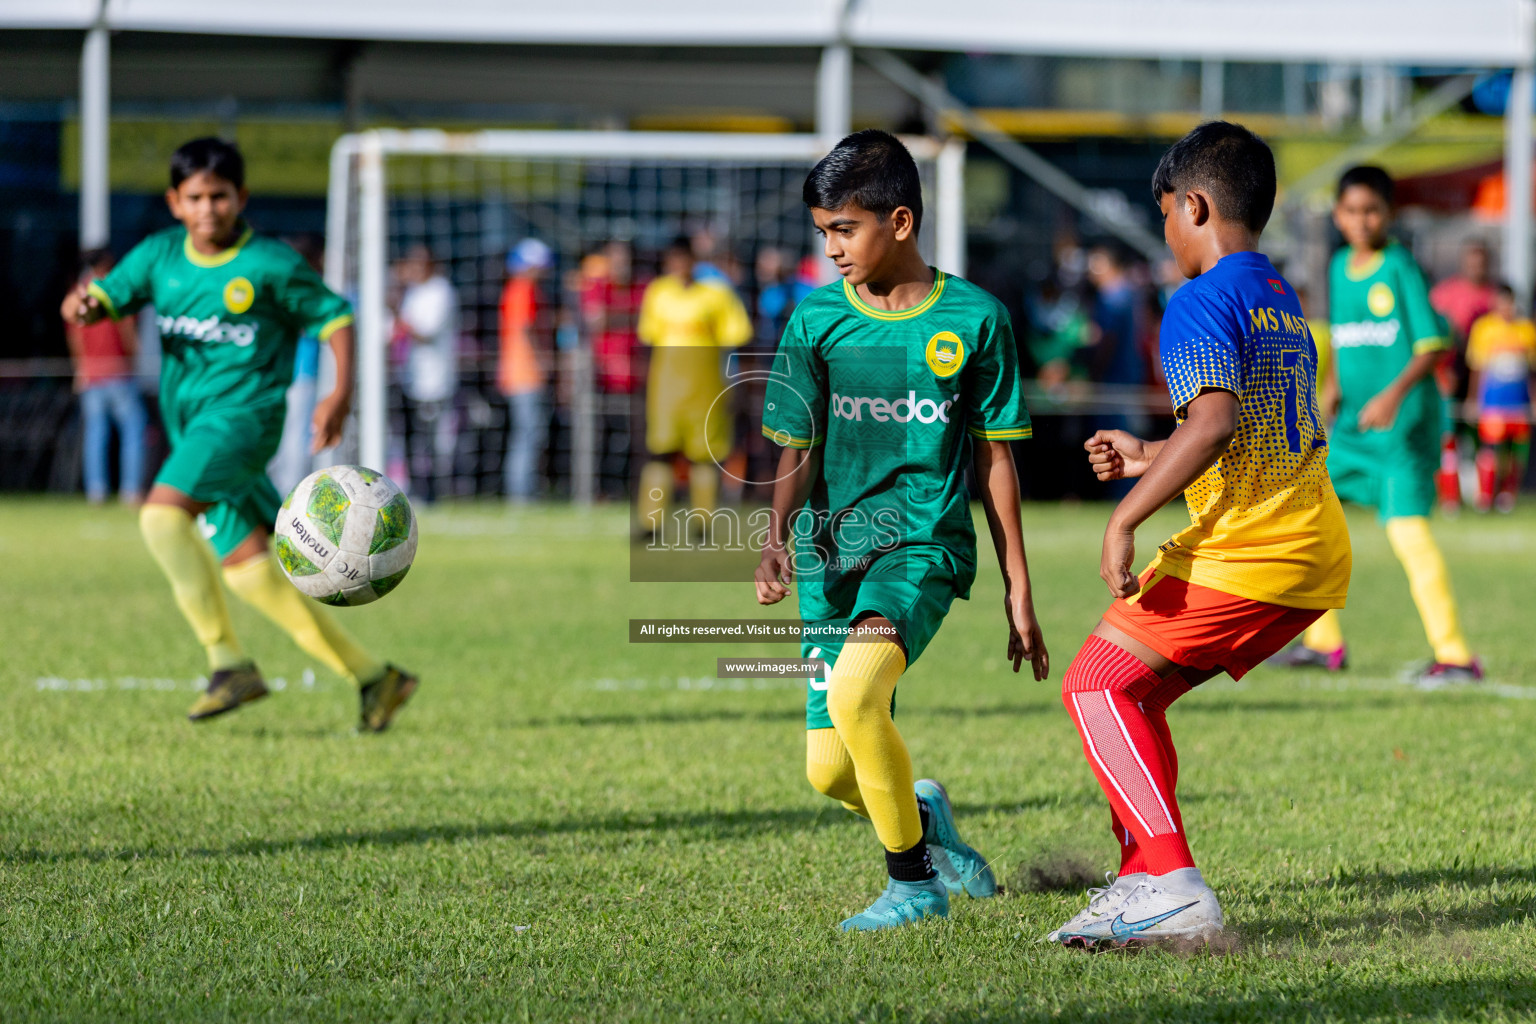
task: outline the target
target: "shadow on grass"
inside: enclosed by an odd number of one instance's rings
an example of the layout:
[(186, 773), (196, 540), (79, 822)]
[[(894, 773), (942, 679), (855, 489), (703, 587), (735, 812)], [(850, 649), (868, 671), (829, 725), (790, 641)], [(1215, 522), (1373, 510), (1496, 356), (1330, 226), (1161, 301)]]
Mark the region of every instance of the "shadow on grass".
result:
[[(804, 711), (797, 706), (765, 709), (713, 708), (644, 711), (635, 713), (576, 713), (514, 720), (506, 723), (508, 728), (523, 729), (606, 726), (627, 727), (645, 725), (685, 725), (720, 722), (792, 722), (804, 720)], [(1287, 713), (1304, 713), (1322, 710), (1385, 710), (1402, 707), (1402, 702), (1393, 698), (1373, 695), (1343, 700), (1243, 700), (1226, 697), (1178, 703), (1174, 714)], [(1015, 718), (1060, 714), (1064, 721), (1067, 715), (1055, 699), (1049, 701), (1029, 704), (1015, 703), (980, 707), (916, 706), (901, 709), (898, 714), (901, 720)]]
[(1248, 918), (1239, 923), (1241, 932), (1248, 938), (1319, 940), (1331, 932), (1361, 929), (1377, 932), (1391, 931), (1405, 934), (1434, 935), (1463, 930), (1496, 928), (1510, 922), (1526, 921), (1535, 915), (1530, 889), (1536, 885), (1536, 866), (1461, 866), (1393, 872), (1352, 872), (1309, 883), (1297, 883), (1287, 888), (1299, 893), (1326, 891), (1331, 904), (1345, 909), (1330, 913), (1314, 913), (1299, 906), (1297, 915)]
[[(718, 708), (648, 711), (631, 714), (571, 714), (515, 720), (507, 723), (507, 727), (533, 729), (566, 727), (692, 724), (707, 722), (803, 722), (806, 716), (802, 707), (763, 709)], [(1065, 714), (1055, 702), (1038, 704), (1007, 704), (988, 707), (915, 707), (898, 713), (905, 719), (918, 719), (927, 717), (956, 719), (1002, 717), (1021, 717), (1057, 712)]]
[(1290, 985), (1265, 991), (1249, 991), (1231, 996), (1168, 994), (1127, 1005), (1123, 996), (1038, 1009), (1024, 1003), (999, 1013), (990, 1008), (937, 1018), (945, 1021), (990, 1022), (1070, 1021), (1074, 1024), (1123, 1024), (1127, 1021), (1219, 1022), (1431, 1019), (1438, 1020), (1504, 1019), (1536, 1009), (1536, 988), (1519, 972), (1513, 970), (1482, 977), (1432, 978), (1401, 982), (1376, 980), (1355, 982), (1340, 979), (1312, 988)]
[[(0, 853), (0, 862), (13, 865), (72, 862), (130, 862), (136, 860), (213, 859), (301, 852), (317, 852), (364, 847), (385, 848), (499, 838), (523, 839), (586, 833), (668, 833), (671, 841), (745, 840), (792, 831), (854, 825), (862, 819), (828, 802), (813, 807), (711, 812), (661, 813), (640, 812), (522, 821), (406, 826), (384, 829), (337, 829), (298, 837), (247, 840), (220, 847), (145, 846), (136, 848), (59, 850), (24, 849)], [(1072, 803), (1098, 802), (1099, 794), (1086, 792), (986, 804), (964, 804), (962, 817), (996, 814), (1020, 814)]]

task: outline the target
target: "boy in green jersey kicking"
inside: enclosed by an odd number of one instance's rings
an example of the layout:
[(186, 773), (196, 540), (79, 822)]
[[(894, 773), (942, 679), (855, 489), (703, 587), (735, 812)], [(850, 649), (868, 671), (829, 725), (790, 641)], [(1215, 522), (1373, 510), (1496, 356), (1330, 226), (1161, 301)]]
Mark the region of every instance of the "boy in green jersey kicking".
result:
[(285, 630), (300, 647), (360, 687), (362, 727), (381, 732), (417, 686), (417, 678), (371, 656), (318, 605), (292, 587), (272, 560), (267, 540), (282, 499), (264, 471), (280, 441), (298, 337), (309, 329), (330, 343), (336, 360), (337, 386), (314, 410), (314, 452), (336, 444), (351, 404), (353, 339), (351, 310), (288, 245), (254, 234), (240, 217), (247, 200), (242, 156), (233, 145), (211, 137), (184, 144), (172, 155), (167, 203), (181, 226), (157, 233), (137, 245), (106, 277), (75, 289), (62, 305), (64, 319), (80, 324), (129, 315), (148, 302), (156, 308), (163, 350), (160, 410), (172, 448), (141, 510), (140, 526), (147, 545), (172, 585), (178, 605), (208, 653), (210, 684), (188, 713), (194, 722), (219, 715), (268, 694), (264, 681), (234, 635), (212, 555), (195, 521), (201, 515), (229, 588)]
[(986, 859), (959, 839), (947, 794), (936, 781), (914, 781), (911, 759), (892, 718), (895, 684), (933, 638), (954, 598), (967, 598), (976, 572), (976, 542), (964, 474), (973, 463), (1005, 586), (1008, 655), (1016, 672), (1027, 658), (1038, 680), (1048, 673), (1047, 653), (1035, 618), (1021, 529), (1018, 482), (1009, 442), (1030, 436), (1007, 312), (978, 287), (925, 265), (916, 244), (923, 211), (918, 168), (899, 139), (871, 129), (846, 137), (811, 171), (802, 194), (842, 280), (814, 292), (798, 305), (783, 335), (765, 397), (763, 433), (782, 448), (773, 496), (771, 526), (755, 576), (758, 602), (776, 604), (798, 582), (805, 658), (818, 658), (830, 668), (807, 688), (807, 775), (815, 788), (871, 820), (885, 851), (888, 887), (867, 910), (842, 922), (843, 930), (879, 930), (947, 914), (950, 892), (984, 898), (997, 891)]
[[(1329, 282), (1330, 339), (1334, 352), (1320, 396), (1323, 414), (1336, 417), (1329, 431), (1328, 471), (1340, 499), (1376, 508), (1395, 554), (1402, 563), (1434, 657), (1415, 680), (1426, 687), (1481, 680), (1483, 671), (1463, 635), (1445, 561), (1429, 529), (1428, 516), (1434, 505), (1443, 427), (1443, 403), (1433, 378), (1433, 368), (1449, 344), (1446, 327), (1432, 307), (1425, 278), (1408, 250), (1388, 235), (1394, 212), (1394, 182), (1385, 170), (1369, 165), (1346, 170), (1339, 181), (1333, 218), (1347, 245), (1332, 257)], [(1338, 611), (1328, 611), (1308, 629), (1299, 643), (1275, 656), (1278, 663), (1299, 667), (1345, 668), (1347, 657)]]

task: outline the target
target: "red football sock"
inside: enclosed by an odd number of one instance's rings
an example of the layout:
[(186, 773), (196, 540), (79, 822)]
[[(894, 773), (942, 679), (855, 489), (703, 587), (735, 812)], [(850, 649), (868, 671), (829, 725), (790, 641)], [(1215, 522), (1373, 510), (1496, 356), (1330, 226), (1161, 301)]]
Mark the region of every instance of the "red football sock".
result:
[(1491, 446), (1478, 449), (1475, 462), (1478, 482), (1478, 506), (1485, 510), (1492, 505), (1497, 488), (1498, 464), (1497, 454)]
[[(1159, 741), (1170, 771), (1170, 791), (1176, 793), (1178, 770), (1177, 754), (1166, 719), (1166, 709), (1171, 703), (1191, 689), (1181, 676), (1177, 672), (1163, 680), (1139, 703)], [(1112, 807), (1111, 814), (1112, 831), (1121, 849), (1121, 862), (1119, 872), (1121, 876), (1147, 871), (1146, 861), (1133, 834), (1121, 821)], [(1183, 825), (1176, 801), (1171, 806), (1179, 832), (1183, 833)]]
[[(1159, 875), (1195, 865), (1186, 841), (1174, 793), (1175, 759), (1163, 709), (1189, 687), (1177, 675), (1163, 681), (1137, 658), (1105, 639), (1091, 635), (1064, 676), (1063, 700), (1084, 742), (1085, 754), (1111, 806), (1117, 822), (1129, 831), (1148, 872)], [(1135, 853), (1128, 855), (1122, 842), (1122, 871), (1128, 859), (1134, 865)], [(1141, 702), (1150, 698), (1155, 709), (1150, 717)], [(1153, 719), (1161, 719), (1161, 729)]]
[(1459, 505), (1460, 499), (1459, 454), (1457, 441), (1453, 433), (1445, 436), (1442, 446), (1440, 466), (1436, 476), (1439, 499), (1442, 505)]

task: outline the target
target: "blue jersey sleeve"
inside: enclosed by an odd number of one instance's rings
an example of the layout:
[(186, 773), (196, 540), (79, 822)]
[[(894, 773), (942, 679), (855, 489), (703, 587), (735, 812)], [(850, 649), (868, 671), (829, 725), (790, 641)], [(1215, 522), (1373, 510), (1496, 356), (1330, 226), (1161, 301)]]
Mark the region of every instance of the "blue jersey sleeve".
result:
[(1175, 414), (1181, 418), (1186, 414), (1188, 406), (1202, 391), (1213, 389), (1227, 390), (1240, 397), (1243, 393), (1242, 332), (1233, 316), (1224, 316), (1210, 307), (1203, 296), (1196, 294), (1192, 284), (1173, 295), (1163, 318), (1160, 334), (1160, 355)]

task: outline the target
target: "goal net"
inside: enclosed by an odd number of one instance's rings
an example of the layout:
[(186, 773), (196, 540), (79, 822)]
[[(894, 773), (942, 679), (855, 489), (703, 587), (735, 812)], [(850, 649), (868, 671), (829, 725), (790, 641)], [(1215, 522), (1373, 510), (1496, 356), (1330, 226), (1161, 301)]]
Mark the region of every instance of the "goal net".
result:
[[(766, 370), (793, 299), (831, 272), (800, 197), (805, 174), (829, 147), (821, 136), (700, 133), (378, 130), (344, 136), (332, 151), (325, 272), (330, 285), (355, 301), (358, 320), (356, 423), (344, 447), (326, 458), (382, 468), (417, 496), (498, 496), (531, 477), (536, 496), (627, 499), (644, 457), (644, 384), (633, 331), (643, 286), (658, 273), (662, 251), (678, 236), (690, 237), (701, 271), (731, 285), (754, 320), (754, 339), (731, 361), (735, 372)], [(963, 143), (908, 138), (923, 177), (926, 210), (920, 242), (929, 261), (949, 272), (964, 273)], [(726, 497), (752, 498), (748, 466), (765, 458), (748, 387), (738, 390), (740, 426), (725, 483)], [(503, 339), (504, 301), (535, 355), (536, 370)], [(507, 288), (514, 270), (534, 282)], [(425, 319), (426, 334), (414, 335), (409, 325)]]

